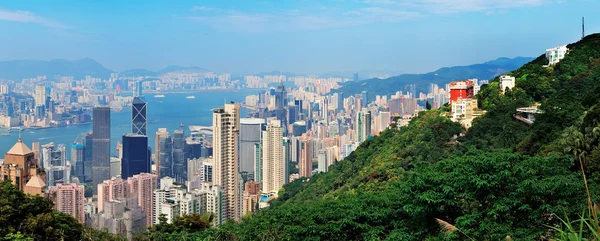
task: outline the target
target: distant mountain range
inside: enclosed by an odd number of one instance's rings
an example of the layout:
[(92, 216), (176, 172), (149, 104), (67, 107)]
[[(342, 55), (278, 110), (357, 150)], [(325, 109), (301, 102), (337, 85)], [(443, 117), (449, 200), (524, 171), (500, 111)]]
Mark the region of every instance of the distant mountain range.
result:
[[(105, 78), (109, 78), (111, 73), (116, 72), (106, 68), (98, 62), (89, 58), (85, 58), (78, 60), (73, 60), (57, 59), (48, 61), (34, 60), (22, 60), (0, 61), (0, 79), (20, 80), (26, 78), (32, 78), (45, 75), (51, 80), (56, 76), (73, 76), (77, 79), (81, 79), (88, 75), (94, 77)], [(131, 69), (120, 72), (120, 74), (128, 76), (149, 76), (153, 77), (170, 72), (208, 72), (209, 70), (204, 68), (193, 66), (182, 66), (173, 65), (164, 68), (158, 71), (152, 71), (145, 69)]]
[(343, 92), (346, 96), (360, 93), (366, 90), (371, 96), (380, 95), (389, 95), (393, 94), (397, 91), (402, 91), (405, 86), (409, 84), (415, 84), (417, 88), (417, 92), (426, 92), (427, 88), (430, 83), (438, 84), (441, 87), (449, 82), (456, 80), (476, 78), (482, 80), (489, 80), (501, 74), (517, 69), (523, 65), (533, 60), (535, 58), (525, 57), (507, 58), (503, 57), (494, 60), (479, 64), (464, 66), (447, 67), (441, 68), (435, 71), (423, 74), (404, 74), (384, 79), (375, 78), (358, 81), (344, 82), (342, 88), (335, 90), (335, 92)]
[(22, 60), (0, 61), (0, 78), (15, 80), (17, 80), (45, 75), (51, 78), (58, 75), (67, 76), (73, 76), (78, 79), (84, 78), (88, 75), (95, 77), (105, 78), (109, 78), (112, 71), (106, 68), (96, 61), (88, 58), (73, 61), (62, 59), (57, 59), (48, 61), (32, 60)]

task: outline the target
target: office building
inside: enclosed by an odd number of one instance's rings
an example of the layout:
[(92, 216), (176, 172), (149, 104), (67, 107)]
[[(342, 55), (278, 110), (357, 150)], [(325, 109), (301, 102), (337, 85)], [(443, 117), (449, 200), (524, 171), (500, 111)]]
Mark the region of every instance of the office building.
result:
[(70, 215), (76, 219), (83, 224), (85, 221), (84, 206), (85, 202), (84, 193), (84, 186), (75, 184), (58, 184), (55, 186), (49, 188), (48, 193), (49, 198), (53, 201), (54, 205), (54, 210), (65, 213)]
[(92, 186), (96, 192), (97, 186), (105, 180), (110, 180), (110, 107), (93, 107), (93, 148), (92, 157), (93, 161), (92, 174)]
[(174, 130), (173, 135), (172, 142), (173, 140), (172, 147), (173, 176), (178, 183), (185, 183), (187, 180), (187, 163), (185, 149), (184, 151), (185, 145), (185, 135), (183, 130), (179, 129), (178, 130)]
[(46, 87), (43, 85), (37, 85), (35, 89), (34, 100), (36, 108), (38, 106), (45, 106), (46, 100)]
[(91, 133), (87, 133), (89, 134), (85, 135), (84, 142), (84, 173), (84, 180), (79, 180), (86, 183), (88, 183), (92, 182), (93, 158), (93, 134)]
[(123, 135), (122, 140), (123, 146), (122, 148), (123, 152), (123, 156), (121, 160), (121, 177), (125, 179), (141, 173), (151, 173), (151, 165), (150, 156), (151, 154), (148, 148), (148, 140), (147, 136), (133, 133)]
[(239, 137), (240, 141), (239, 146), (240, 150), (239, 159), (240, 172), (244, 172), (249, 174), (249, 176), (254, 176), (254, 145), (260, 142), (261, 136), (261, 132), (264, 128), (265, 120), (258, 118), (240, 118), (240, 133)]
[(147, 135), (146, 131), (147, 127), (147, 117), (146, 113), (147, 109), (147, 104), (144, 100), (139, 97), (134, 97), (132, 101), (132, 133), (140, 135)]
[(274, 119), (270, 119), (265, 131), (263, 131), (263, 148), (262, 152), (263, 156), (262, 175), (262, 193), (269, 196), (276, 196), (279, 190), (285, 183), (285, 179), (286, 163), (284, 157), (284, 152), (282, 140), (283, 136), (283, 129), (281, 126), (281, 121)]
[(85, 182), (85, 177), (84, 173), (85, 169), (85, 148), (83, 144), (81, 143), (76, 143), (78, 142), (71, 144), (71, 160), (73, 168), (73, 170), (72, 175), (78, 179), (81, 183)]
[(172, 140), (166, 128), (159, 128), (156, 134), (156, 151), (155, 149), (156, 155), (156, 159), (157, 171), (159, 178), (168, 177), (173, 177), (173, 168), (172, 155), (173, 151)]
[(232, 103), (230, 104), (225, 104), (224, 107), (214, 109), (213, 114), (213, 184), (222, 187), (222, 220), (238, 220), (241, 212), (240, 207), (239, 186), (240, 178), (238, 162), (240, 117), (240, 105)]
[(110, 162), (110, 177), (113, 178), (118, 177), (116, 178), (121, 178), (122, 165), (121, 162), (122, 159), (117, 157), (111, 157)]
[(42, 166), (45, 171), (47, 179), (46, 183), (48, 187), (52, 187), (58, 184), (66, 184), (70, 183), (71, 168), (66, 159), (66, 148), (64, 144), (60, 144), (56, 146), (53, 142), (48, 144), (42, 145)]
[(44, 173), (39, 172), (40, 167), (37, 160), (34, 158), (34, 154), (22, 141), (20, 137), (16, 144), (6, 153), (3, 161), (0, 161), (0, 171), (3, 180), (10, 180), (12, 184), (16, 186), (17, 189), (31, 195), (43, 195), (46, 189), (46, 178)]

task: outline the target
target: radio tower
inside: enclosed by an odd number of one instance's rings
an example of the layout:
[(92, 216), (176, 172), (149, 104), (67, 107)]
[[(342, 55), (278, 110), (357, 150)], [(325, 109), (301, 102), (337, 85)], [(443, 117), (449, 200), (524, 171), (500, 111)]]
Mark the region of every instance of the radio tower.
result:
[(585, 36), (585, 23), (584, 25), (585, 21), (584, 23), (584, 17), (582, 17), (582, 40)]

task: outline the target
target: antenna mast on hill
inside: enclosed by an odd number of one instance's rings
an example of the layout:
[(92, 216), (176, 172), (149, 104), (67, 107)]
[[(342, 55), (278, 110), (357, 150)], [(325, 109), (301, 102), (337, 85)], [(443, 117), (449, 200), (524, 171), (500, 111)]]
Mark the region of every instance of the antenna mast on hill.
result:
[(584, 25), (585, 21), (584, 23), (584, 17), (582, 17), (582, 40), (585, 36), (585, 23)]

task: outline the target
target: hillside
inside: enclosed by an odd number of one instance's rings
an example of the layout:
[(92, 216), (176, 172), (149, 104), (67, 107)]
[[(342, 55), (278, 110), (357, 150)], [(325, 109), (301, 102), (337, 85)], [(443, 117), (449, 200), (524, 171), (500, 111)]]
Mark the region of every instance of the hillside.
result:
[[(480, 105), (489, 112), (475, 121), (473, 127), (466, 131), (445, 117), (442, 110), (433, 110), (422, 113), (407, 126), (397, 130), (391, 129), (364, 143), (346, 159), (331, 166), (329, 172), (316, 174), (309, 179), (301, 179), (287, 185), (280, 191), (280, 199), (273, 202), (272, 206), (244, 219), (239, 223), (228, 223), (218, 228), (195, 233), (158, 233), (166, 238), (186, 237), (204, 240), (465, 240), (467, 235), (473, 240), (504, 240), (507, 235), (514, 240), (547, 240), (559, 234), (548, 227), (560, 227), (560, 218), (575, 218), (586, 210), (587, 197), (580, 168), (585, 170), (593, 203), (600, 199), (600, 144), (600, 34), (595, 34), (569, 46), (571, 52), (558, 64), (546, 69), (543, 55), (509, 74), (517, 76), (517, 87), (501, 95), (496, 78), (477, 95)], [(517, 107), (528, 106), (538, 101), (544, 113), (537, 116), (535, 123), (529, 126), (517, 121), (512, 117)], [(465, 233), (455, 232), (447, 236), (441, 232), (436, 218), (447, 221)], [(455, 144), (448, 144), (449, 137), (465, 131)]]
[(501, 58), (483, 63), (465, 66), (458, 66), (441, 68), (435, 71), (423, 74), (404, 74), (384, 79), (369, 79), (356, 82), (345, 82), (342, 87), (334, 92), (342, 92), (347, 96), (361, 93), (361, 91), (367, 90), (370, 96), (381, 95), (394, 95), (396, 91), (401, 90), (408, 84), (417, 84), (417, 92), (427, 92), (427, 88), (430, 83), (438, 84), (442, 87), (449, 82), (460, 79), (464, 79), (477, 78), (481, 80), (487, 80), (492, 79), (503, 73), (514, 70), (533, 59), (526, 57), (518, 57), (513, 59), (507, 58)]
[(112, 71), (107, 69), (95, 60), (87, 58), (71, 61), (70, 60), (58, 59), (48, 61), (28, 60), (22, 60), (4, 61), (0, 62), (0, 78), (15, 80), (20, 80), (26, 78), (32, 78), (45, 75), (50, 79), (57, 75), (68, 76), (73, 76), (77, 79), (85, 78), (88, 75), (95, 77), (105, 78), (109, 78)]

